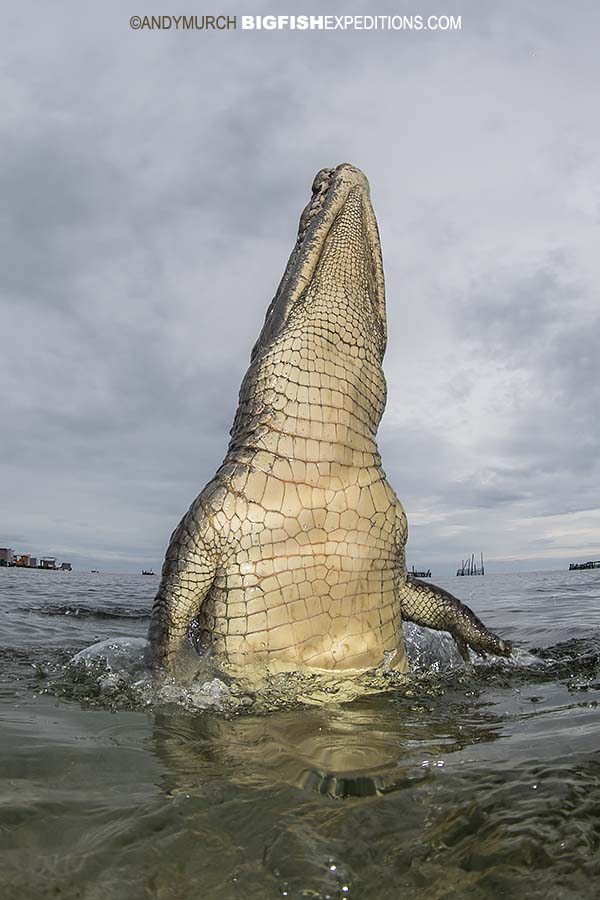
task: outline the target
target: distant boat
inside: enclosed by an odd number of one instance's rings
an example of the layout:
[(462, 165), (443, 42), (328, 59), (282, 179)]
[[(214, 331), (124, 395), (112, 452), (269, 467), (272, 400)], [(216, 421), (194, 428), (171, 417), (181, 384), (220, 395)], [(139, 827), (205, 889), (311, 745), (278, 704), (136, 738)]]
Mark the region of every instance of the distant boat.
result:
[(93, 574), (98, 574), (100, 570), (94, 569), (89, 571)]
[(411, 570), (408, 574), (415, 577), (424, 578), (431, 578), (431, 569), (420, 571), (416, 570), (412, 565)]
[(583, 563), (570, 563), (569, 570), (583, 570), (600, 568), (600, 560), (595, 561), (590, 561)]
[(154, 576), (155, 574), (153, 570), (142, 570), (142, 573), (140, 574), (145, 575)]

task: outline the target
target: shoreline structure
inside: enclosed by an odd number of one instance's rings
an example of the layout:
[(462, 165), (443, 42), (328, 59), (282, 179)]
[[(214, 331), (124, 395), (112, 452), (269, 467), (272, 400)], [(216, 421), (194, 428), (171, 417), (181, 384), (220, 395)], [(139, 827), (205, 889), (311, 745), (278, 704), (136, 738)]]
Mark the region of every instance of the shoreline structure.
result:
[(38, 558), (28, 553), (15, 554), (11, 548), (0, 548), (0, 567), (20, 568), (44, 570), (72, 571), (72, 564), (69, 562), (62, 562), (59, 566), (55, 557), (41, 557), (38, 564)]

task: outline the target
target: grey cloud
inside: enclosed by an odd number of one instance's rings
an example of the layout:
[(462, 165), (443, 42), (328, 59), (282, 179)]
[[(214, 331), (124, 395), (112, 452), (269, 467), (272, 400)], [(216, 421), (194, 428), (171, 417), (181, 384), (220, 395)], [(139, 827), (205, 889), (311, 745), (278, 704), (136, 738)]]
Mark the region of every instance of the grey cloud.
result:
[[(464, 553), (482, 546), (502, 560), (526, 554), (546, 565), (558, 564), (576, 542), (574, 520), (600, 505), (598, 470), (597, 270), (590, 229), (599, 212), (593, 193), (600, 132), (590, 114), (599, 67), (594, 40), (599, 14), (591, 5), (566, 21), (562, 5), (459, 3), (464, 29), (459, 34), (186, 34), (132, 33), (121, 3), (110, 2), (89, 18), (70, 0), (45, 13), (25, 1), (6, 26), (7, 102), (3, 123), (3, 207), (0, 224), (7, 254), (0, 323), (0, 400), (3, 410), (1, 540), (108, 568), (158, 567), (170, 530), (222, 458), (249, 354), (295, 238), (298, 219), (317, 169), (349, 159), (368, 173), (382, 234), (388, 291), (390, 342), (385, 364), (391, 402), (380, 431), (384, 465), (411, 517), (409, 556), (451, 571)], [(158, 0), (146, 5), (148, 13), (165, 13)], [(357, 1), (346, 11), (365, 12)], [(385, 1), (380, 12), (398, 11)], [(273, 12), (260, 2), (254, 12)]]

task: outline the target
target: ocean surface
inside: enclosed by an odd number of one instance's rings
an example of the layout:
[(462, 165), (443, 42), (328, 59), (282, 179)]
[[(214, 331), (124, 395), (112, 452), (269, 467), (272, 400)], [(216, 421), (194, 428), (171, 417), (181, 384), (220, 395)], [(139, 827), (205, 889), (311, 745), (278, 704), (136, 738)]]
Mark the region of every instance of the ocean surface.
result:
[(433, 900), (500, 898), (599, 898), (600, 890), (600, 570), (433, 579), (468, 602), (490, 627), (516, 644), (513, 660), (476, 660), (465, 668), (447, 636), (408, 626), (406, 639), (414, 674), (357, 685), (281, 676), (257, 691), (201, 667), (186, 684), (155, 688), (143, 668), (143, 652), (149, 612), (158, 578), (0, 569), (0, 900), (120, 900), (188, 898), (343, 898)]

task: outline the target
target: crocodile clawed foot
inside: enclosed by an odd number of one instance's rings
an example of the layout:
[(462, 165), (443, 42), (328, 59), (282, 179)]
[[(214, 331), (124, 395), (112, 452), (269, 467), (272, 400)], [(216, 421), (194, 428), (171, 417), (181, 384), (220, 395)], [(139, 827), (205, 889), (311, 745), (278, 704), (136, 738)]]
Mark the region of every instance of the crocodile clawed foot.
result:
[(507, 658), (509, 658), (512, 654), (513, 647), (511, 642), (498, 639), (497, 648), (495, 651), (495, 655), (501, 656)]

